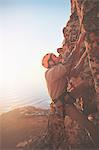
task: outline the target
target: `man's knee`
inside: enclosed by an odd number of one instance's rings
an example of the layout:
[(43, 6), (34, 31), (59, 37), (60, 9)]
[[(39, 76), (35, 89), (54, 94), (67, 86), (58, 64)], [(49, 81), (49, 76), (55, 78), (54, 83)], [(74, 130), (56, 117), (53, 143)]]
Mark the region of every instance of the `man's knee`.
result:
[(62, 104), (61, 100), (56, 101), (58, 102), (53, 103), (54, 105), (54, 114), (55, 114), (63, 118), (64, 116), (64, 111), (63, 102)]
[(84, 90), (84, 91), (89, 88), (89, 83), (88, 83), (84, 81), (82, 83), (77, 86), (79, 90), (82, 90), (80, 91)]

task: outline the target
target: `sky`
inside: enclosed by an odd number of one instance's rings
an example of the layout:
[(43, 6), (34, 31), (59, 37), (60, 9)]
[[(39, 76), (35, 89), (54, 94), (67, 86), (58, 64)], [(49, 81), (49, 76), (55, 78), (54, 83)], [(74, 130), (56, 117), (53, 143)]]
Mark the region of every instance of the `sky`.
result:
[(32, 87), (36, 96), (37, 96), (37, 93), (41, 94), (45, 94), (46, 92), (46, 85), (44, 77), (44, 72), (45, 70), (41, 65), (42, 56), (49, 52), (54, 52), (56, 53), (57, 48), (62, 46), (63, 36), (62, 30), (69, 18), (70, 14), (70, 0), (0, 0), (0, 89), (2, 89), (2, 95), (6, 93), (7, 89), (12, 89), (22, 87), (20, 88), (28, 87)]

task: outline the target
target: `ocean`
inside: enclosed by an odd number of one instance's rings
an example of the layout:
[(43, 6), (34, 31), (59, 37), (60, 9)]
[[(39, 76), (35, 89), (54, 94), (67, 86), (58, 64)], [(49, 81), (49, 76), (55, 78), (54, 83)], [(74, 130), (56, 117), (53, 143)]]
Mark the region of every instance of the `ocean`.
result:
[(50, 100), (50, 99), (46, 92), (42, 87), (42, 89), (38, 88), (39, 89), (34, 89), (34, 87), (29, 87), (29, 86), (27, 87), (13, 87), (7, 88), (9, 87), (4, 87), (1, 89), (0, 90), (0, 114), (6, 112), (10, 111), (17, 108), (25, 106), (33, 106), (41, 108), (49, 108)]

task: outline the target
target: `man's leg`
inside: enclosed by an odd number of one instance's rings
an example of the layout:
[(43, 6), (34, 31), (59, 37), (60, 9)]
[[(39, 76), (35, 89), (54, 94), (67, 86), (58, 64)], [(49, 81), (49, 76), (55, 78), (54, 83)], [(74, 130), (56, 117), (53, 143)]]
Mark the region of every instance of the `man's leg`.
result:
[(66, 135), (64, 121), (63, 111), (63, 107), (61, 101), (58, 100), (56, 103), (52, 102), (50, 106), (51, 108), (51, 112), (49, 118), (48, 134), (48, 138), (50, 139), (50, 145), (52, 150), (56, 150), (60, 149), (65, 150), (68, 146)]
[(78, 124), (87, 131), (88, 131), (89, 136), (91, 141), (92, 141), (94, 145), (97, 143), (98, 139), (97, 135), (98, 137), (98, 134), (93, 123), (88, 120), (86, 116), (79, 112), (77, 108), (76, 108), (74, 104), (66, 104), (65, 109), (66, 114), (74, 120), (77, 121)]
[(73, 103), (77, 100), (75, 99), (82, 97), (83, 102), (83, 106), (84, 112), (87, 116), (89, 114), (97, 111), (97, 109), (95, 101), (96, 97), (96, 93), (94, 87), (89, 85), (89, 83), (87, 82), (83, 82), (80, 84), (72, 90), (69, 94), (70, 96), (67, 95), (65, 98), (66, 103)]

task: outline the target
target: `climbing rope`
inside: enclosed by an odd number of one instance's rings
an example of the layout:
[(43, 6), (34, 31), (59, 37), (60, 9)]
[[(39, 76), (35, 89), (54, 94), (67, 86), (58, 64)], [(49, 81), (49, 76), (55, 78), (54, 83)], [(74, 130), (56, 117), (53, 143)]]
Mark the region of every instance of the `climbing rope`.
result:
[(91, 142), (95, 147), (96, 145), (89, 131), (85, 128), (85, 132), (86, 132)]

